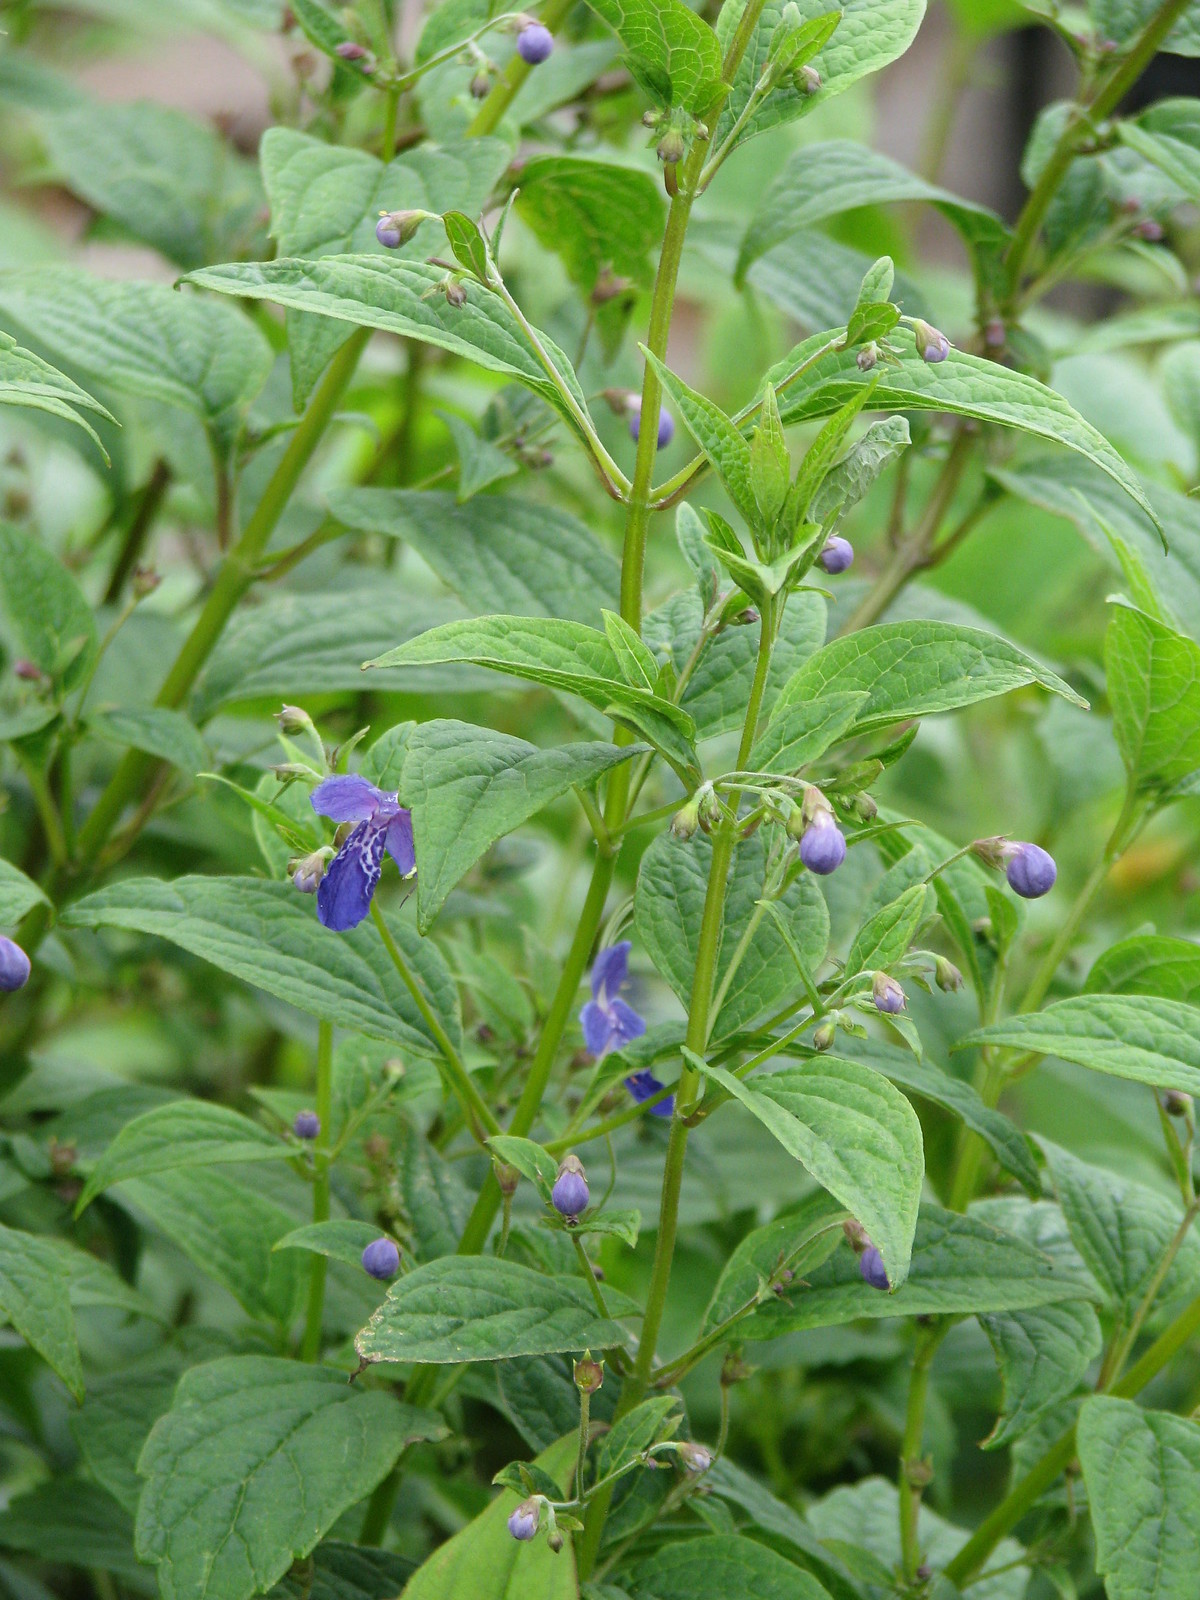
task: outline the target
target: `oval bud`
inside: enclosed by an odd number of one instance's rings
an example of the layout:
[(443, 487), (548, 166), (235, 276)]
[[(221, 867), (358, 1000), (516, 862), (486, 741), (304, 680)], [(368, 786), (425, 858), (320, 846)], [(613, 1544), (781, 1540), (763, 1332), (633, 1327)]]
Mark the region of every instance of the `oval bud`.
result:
[(22, 681), (33, 682), (41, 681), (44, 676), (43, 672), (33, 661), (26, 658), (17, 658), (13, 663), (12, 669), (15, 676)]
[(814, 1032), (812, 1040), (813, 1046), (819, 1052), (827, 1051), (833, 1045), (836, 1035), (836, 1024), (828, 1020), (820, 1025)]
[(466, 301), (466, 291), (462, 284), (452, 279), (445, 283), (445, 297), (448, 305), (456, 309), (461, 307)]
[(482, 68), (470, 79), (469, 90), (472, 97), (477, 100), (485, 99), (491, 90), (491, 77), (489, 72)]
[(526, 1542), (534, 1538), (538, 1530), (541, 1506), (538, 1497), (532, 1496), (516, 1507), (507, 1520), (508, 1530), (513, 1538), (522, 1542)]
[(1057, 870), (1055, 861), (1049, 853), (1035, 844), (1028, 842), (1020, 842), (1007, 848), (1006, 877), (1011, 888), (1020, 896), (1027, 899), (1038, 898), (1049, 892), (1056, 880)]
[(854, 550), (850, 542), (843, 537), (835, 535), (829, 539), (817, 558), (817, 565), (829, 575), (837, 575), (849, 569), (854, 559)]
[(713, 1463), (713, 1454), (706, 1446), (689, 1441), (679, 1443), (677, 1454), (681, 1463), (689, 1473), (700, 1474), (709, 1470)]
[(131, 581), (131, 588), (134, 595), (137, 599), (142, 599), (153, 593), (161, 584), (161, 577), (153, 567), (139, 565), (134, 568)]
[(822, 80), (818, 71), (806, 63), (798, 68), (793, 75), (793, 84), (796, 90), (805, 95), (813, 95), (822, 87)]
[(1161, 242), (1164, 237), (1164, 229), (1162, 225), (1157, 219), (1148, 217), (1143, 219), (1136, 225), (1134, 232), (1137, 237), (1148, 242)]
[(588, 1350), (583, 1358), (575, 1362), (573, 1368), (574, 1383), (579, 1391), (590, 1395), (600, 1389), (603, 1381), (603, 1364), (595, 1360)]
[(676, 164), (683, 159), (686, 152), (685, 140), (680, 130), (672, 127), (664, 133), (656, 148), (658, 159), (666, 165)]
[(536, 65), (545, 61), (552, 53), (554, 46), (553, 34), (544, 25), (534, 22), (522, 28), (517, 39), (517, 51), (522, 60), (531, 65)]
[(898, 983), (886, 973), (878, 970), (874, 976), (872, 986), (872, 997), (877, 1010), (885, 1014), (898, 1014), (904, 1010), (906, 1002), (904, 991)]
[(699, 826), (699, 808), (698, 803), (694, 797), (684, 805), (673, 817), (670, 832), (680, 839), (687, 840), (693, 837)]
[(563, 1535), (559, 1529), (556, 1528), (547, 1535), (547, 1544), (552, 1553), (556, 1554), (560, 1553), (564, 1545), (564, 1539)]
[[(657, 448), (662, 449), (671, 443), (675, 432), (675, 424), (673, 416), (664, 408), (660, 408), (657, 426)], [(628, 397), (626, 404), (629, 431), (633, 440), (637, 441), (640, 435), (641, 397), (635, 394)]]
[(422, 222), (431, 218), (434, 214), (420, 209), (405, 209), (380, 214), (380, 219), (376, 226), (376, 237), (379, 243), (389, 249), (397, 248), (409, 242), (416, 234)]
[(913, 327), (917, 352), (923, 360), (930, 364), (940, 363), (947, 358), (951, 346), (947, 337), (940, 331), (922, 319), (914, 319)]
[(344, 62), (356, 62), (363, 61), (368, 55), (367, 49), (359, 43), (349, 40), (344, 40), (335, 47), (335, 55)]
[(276, 715), (276, 720), (282, 732), (289, 734), (299, 733), (313, 728), (313, 724), (308, 714), (301, 708), (285, 704)]
[(873, 340), (859, 349), (856, 356), (856, 365), (860, 371), (865, 372), (872, 370), (877, 364), (879, 359), (879, 347)]
[(1004, 322), (999, 318), (991, 318), (984, 327), (984, 342), (986, 347), (990, 349), (1000, 349), (1005, 345), (1007, 338), (1007, 332)]
[(494, 1166), (494, 1174), (502, 1195), (510, 1197), (516, 1192), (519, 1182), (520, 1175), (516, 1167), (498, 1161)]
[(590, 1196), (583, 1165), (575, 1154), (568, 1154), (559, 1165), (557, 1178), (551, 1193), (551, 1201), (557, 1211), (571, 1223), (587, 1208)]
[(800, 843), (800, 859), (810, 872), (822, 876), (831, 874), (844, 862), (847, 848), (845, 838), (830, 811), (818, 811), (806, 828)]
[(1186, 1117), (1191, 1113), (1193, 1104), (1192, 1097), (1185, 1092), (1174, 1089), (1168, 1089), (1163, 1093), (1162, 1104), (1168, 1115), (1181, 1118)]
[(320, 1120), (316, 1112), (306, 1109), (297, 1113), (293, 1123), (293, 1132), (299, 1138), (306, 1140), (315, 1140), (320, 1132)]
[(0, 992), (14, 992), (24, 986), (31, 974), (31, 961), (25, 951), (11, 939), (0, 935)]
[(868, 1244), (859, 1258), (859, 1270), (864, 1281), (873, 1288), (883, 1291), (890, 1291), (891, 1285), (879, 1251), (874, 1245)]
[(944, 956), (938, 955), (935, 962), (935, 980), (939, 988), (944, 992), (956, 992), (962, 988), (964, 980), (961, 971)]
[(388, 1237), (382, 1237), (369, 1243), (362, 1252), (361, 1262), (364, 1269), (370, 1276), (381, 1281), (389, 1280), (398, 1272), (400, 1263), (400, 1253), (395, 1241)]
[(295, 858), (289, 861), (288, 869), (293, 885), (299, 892), (309, 894), (315, 893), (324, 877), (326, 868), (326, 856), (324, 851), (318, 851), (302, 858)]

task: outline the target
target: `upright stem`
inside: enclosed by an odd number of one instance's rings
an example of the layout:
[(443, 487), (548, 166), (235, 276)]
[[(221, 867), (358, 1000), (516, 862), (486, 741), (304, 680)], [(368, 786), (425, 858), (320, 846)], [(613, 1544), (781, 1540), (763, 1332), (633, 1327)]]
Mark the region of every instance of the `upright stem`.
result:
[(1193, 1201), (1185, 1210), (1178, 1226), (1166, 1248), (1136, 1310), (1128, 1328), (1120, 1338), (1115, 1340), (1096, 1386), (1101, 1391), (1106, 1390), (1119, 1375), (1152, 1309), (1164, 1282), (1191, 1228), (1200, 1207), (1200, 1203)]
[[(321, 1021), (318, 1026), (318, 1040), (316, 1070), (316, 1111), (320, 1126), (313, 1149), (314, 1165), (312, 1219), (314, 1223), (326, 1221), (330, 1215), (330, 1145), (331, 1141), (333, 1028), (329, 1022)], [(322, 1317), (327, 1267), (325, 1254), (313, 1252), (310, 1267), (306, 1320), (301, 1346), (301, 1360), (312, 1362), (319, 1358), (321, 1347)]]
[(169, 465), (160, 458), (156, 462), (149, 478), (138, 499), (136, 507), (125, 532), (106, 590), (103, 603), (107, 605), (116, 604), (127, 580), (143, 554), (149, 533), (173, 476)]
[[(224, 558), (209, 596), (157, 695), (155, 705), (176, 709), (186, 697), (239, 601), (253, 582), (255, 569), (277, 523), (350, 382), (370, 330), (356, 330), (335, 357), (307, 407), (239, 540)], [(121, 761), (79, 833), (76, 857), (79, 867), (92, 865), (129, 801), (144, 789), (160, 763), (153, 757), (131, 749)]]
[(930, 1370), (933, 1358), (947, 1330), (944, 1326), (920, 1331), (913, 1359), (900, 1460), (899, 1487), (899, 1513), (903, 1571), (907, 1583), (915, 1582), (920, 1561), (918, 1526), (922, 1490), (928, 1476), (928, 1469), (921, 1455)]

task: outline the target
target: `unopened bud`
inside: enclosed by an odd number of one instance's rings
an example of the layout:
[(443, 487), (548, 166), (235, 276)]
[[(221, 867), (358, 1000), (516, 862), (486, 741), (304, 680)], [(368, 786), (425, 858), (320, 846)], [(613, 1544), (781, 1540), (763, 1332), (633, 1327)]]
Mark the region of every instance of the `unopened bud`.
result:
[(500, 1162), (494, 1164), (494, 1173), (496, 1181), (502, 1195), (510, 1197), (515, 1193), (519, 1183), (520, 1174), (516, 1168), (508, 1164)]
[(879, 346), (873, 341), (859, 349), (856, 356), (856, 365), (860, 371), (865, 372), (872, 370), (877, 364), (879, 357)]
[(650, 129), (654, 129), (662, 123), (664, 116), (663, 112), (655, 108), (648, 108), (643, 114), (641, 119), (644, 126)]
[(590, 1395), (600, 1389), (603, 1381), (603, 1364), (592, 1357), (590, 1351), (585, 1351), (584, 1357), (573, 1364), (573, 1375), (576, 1388), (582, 1393)]
[(711, 1451), (703, 1445), (687, 1441), (679, 1443), (677, 1454), (681, 1463), (689, 1473), (701, 1474), (709, 1470), (714, 1459)]
[(161, 577), (154, 568), (146, 566), (136, 566), (133, 572), (131, 580), (131, 586), (134, 596), (139, 599), (146, 597), (155, 591), (161, 584)]
[(872, 985), (872, 997), (877, 1010), (885, 1014), (894, 1015), (904, 1011), (906, 999), (903, 989), (893, 978), (880, 970), (874, 974)]
[(1193, 1102), (1191, 1096), (1185, 1092), (1174, 1089), (1167, 1089), (1163, 1095), (1163, 1106), (1168, 1115), (1181, 1118), (1189, 1116), (1192, 1110)]
[(302, 708), (285, 704), (276, 715), (276, 720), (282, 732), (288, 734), (293, 734), (311, 730), (315, 731), (311, 718)]
[(827, 1020), (820, 1025), (814, 1032), (812, 1042), (815, 1049), (820, 1052), (826, 1051), (833, 1045), (836, 1035), (836, 1024)]
[(710, 783), (706, 783), (697, 791), (696, 800), (700, 825), (706, 833), (710, 832), (713, 825), (720, 819), (721, 813), (720, 803)]
[(684, 156), (686, 152), (686, 146), (682, 133), (676, 128), (669, 128), (664, 134), (658, 143), (656, 152), (659, 160), (667, 165), (677, 164)]
[(732, 1353), (727, 1354), (723, 1362), (720, 1374), (720, 1382), (722, 1386), (729, 1387), (746, 1380), (751, 1374), (752, 1370), (739, 1355)]
[(944, 992), (956, 992), (962, 988), (964, 980), (961, 971), (945, 957), (938, 955), (935, 962), (935, 980), (939, 988)]
[(338, 44), (335, 48), (335, 53), (338, 58), (344, 61), (353, 62), (361, 61), (367, 57), (368, 52), (364, 46), (354, 41), (347, 40)]
[(541, 1502), (538, 1496), (532, 1496), (516, 1507), (507, 1520), (508, 1530), (513, 1538), (522, 1542), (527, 1542), (535, 1537), (540, 1522)]
[(913, 327), (917, 352), (927, 364), (936, 364), (946, 360), (951, 346), (947, 337), (939, 330), (923, 320), (914, 318)]
[(571, 1225), (588, 1206), (590, 1197), (585, 1171), (578, 1157), (571, 1153), (564, 1157), (559, 1166), (556, 1180), (551, 1193), (552, 1205)]
[(482, 68), (470, 79), (469, 92), (473, 98), (479, 100), (485, 99), (491, 90), (491, 76), (487, 69)]
[(819, 72), (809, 64), (804, 64), (793, 73), (793, 85), (798, 92), (810, 96), (818, 92), (822, 86), (822, 80)]
[(843, 1221), (843, 1231), (847, 1241), (858, 1255), (869, 1245), (869, 1239), (863, 1226), (855, 1218), (848, 1218)]
[(672, 819), (671, 833), (683, 840), (691, 839), (699, 826), (699, 805), (694, 797), (682, 807)]
[(600, 276), (591, 292), (590, 299), (593, 305), (602, 306), (626, 294), (632, 286), (630, 278), (616, 276), (606, 269)]
[(1004, 322), (998, 318), (991, 318), (984, 327), (984, 341), (987, 348), (992, 349), (1000, 349), (1006, 344), (1007, 332)]
[(466, 301), (467, 297), (465, 288), (456, 280), (450, 279), (445, 282), (444, 292), (447, 303), (454, 308), (460, 308)]
[(851, 808), (859, 820), (866, 823), (873, 821), (878, 816), (878, 805), (872, 796), (865, 792), (860, 792), (853, 797), (849, 803)]
[(326, 866), (326, 852), (318, 851), (307, 856), (293, 859), (288, 862), (288, 873), (295, 888), (304, 894), (316, 893), (325, 874)]
[(422, 222), (431, 218), (435, 214), (419, 209), (409, 209), (381, 213), (375, 229), (377, 241), (386, 248), (395, 249), (409, 242), (415, 235)]
[(1164, 230), (1162, 225), (1156, 218), (1145, 218), (1136, 225), (1134, 232), (1137, 237), (1148, 242), (1161, 242), (1164, 237)]
[(760, 614), (754, 606), (747, 606), (728, 619), (729, 625), (740, 626), (750, 625), (760, 621)]
[(551, 1552), (555, 1554), (560, 1553), (564, 1545), (564, 1536), (557, 1527), (547, 1535), (547, 1545)]
[(30, 682), (39, 682), (45, 676), (40, 668), (32, 661), (27, 658), (19, 658), (13, 661), (13, 673), (19, 679)]

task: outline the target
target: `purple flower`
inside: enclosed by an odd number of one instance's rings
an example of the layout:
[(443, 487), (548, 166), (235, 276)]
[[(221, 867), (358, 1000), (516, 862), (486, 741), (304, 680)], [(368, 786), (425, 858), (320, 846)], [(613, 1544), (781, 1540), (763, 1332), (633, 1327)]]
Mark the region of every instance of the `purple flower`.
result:
[(819, 875), (827, 875), (833, 872), (844, 862), (847, 848), (845, 838), (830, 812), (822, 810), (816, 812), (801, 838), (800, 847), (800, 858), (809, 871)]
[(913, 320), (913, 327), (917, 352), (926, 363), (931, 364), (941, 363), (947, 359), (951, 345), (945, 334), (922, 319)]
[(537, 1533), (540, 1519), (540, 1503), (537, 1497), (530, 1497), (515, 1508), (507, 1520), (508, 1530), (514, 1539), (525, 1542), (533, 1539)]
[[(657, 448), (661, 449), (670, 444), (674, 436), (675, 424), (672, 414), (664, 408), (660, 408), (657, 429)], [(632, 396), (628, 402), (629, 430), (633, 440), (637, 441), (640, 431), (640, 422), (641, 400), (640, 396)]]
[(24, 950), (8, 937), (0, 936), (0, 992), (12, 992), (23, 987), (30, 975), (31, 969), (30, 959)]
[[(625, 1078), (625, 1085), (636, 1102), (641, 1103), (656, 1095), (665, 1087), (649, 1069), (643, 1069)], [(652, 1115), (667, 1118), (673, 1116), (675, 1102), (673, 1093), (650, 1108)]]
[(841, 536), (832, 536), (817, 557), (817, 565), (827, 574), (836, 575), (845, 571), (853, 564), (854, 552), (851, 543)]
[(890, 1291), (891, 1285), (880, 1253), (874, 1245), (868, 1245), (859, 1259), (860, 1274), (866, 1283), (873, 1288), (883, 1291)]
[(563, 1217), (572, 1222), (587, 1208), (590, 1197), (586, 1176), (581, 1163), (573, 1154), (568, 1154), (560, 1164), (551, 1195), (552, 1204)]
[(600, 952), (595, 961), (591, 975), (592, 999), (583, 1006), (580, 1017), (586, 1048), (597, 1060), (646, 1033), (646, 1022), (619, 995), (627, 980), (628, 957), (632, 941), (624, 940)]
[(872, 997), (877, 1010), (885, 1014), (894, 1015), (904, 1011), (906, 1000), (904, 992), (900, 985), (886, 973), (879, 971), (874, 974), (872, 989)]
[(1055, 861), (1049, 853), (1034, 843), (1022, 842), (1009, 847), (1007, 851), (1006, 877), (1011, 888), (1020, 896), (1027, 899), (1038, 898), (1049, 892), (1056, 880), (1057, 870)]
[(381, 1281), (385, 1281), (395, 1276), (399, 1269), (400, 1261), (399, 1249), (393, 1239), (386, 1237), (382, 1237), (373, 1241), (365, 1247), (361, 1259), (364, 1270), (371, 1276)]
[(531, 23), (521, 29), (517, 41), (517, 52), (527, 64), (536, 65), (546, 60), (553, 51), (554, 41), (552, 32), (540, 23)]
[(384, 849), (392, 856), (404, 878), (416, 870), (411, 813), (399, 805), (396, 793), (385, 793), (359, 775), (339, 775), (325, 779), (310, 796), (314, 811), (336, 822), (352, 822), (356, 824), (332, 860), (317, 890), (318, 918), (322, 925), (335, 931), (345, 931), (358, 925), (368, 915), (371, 899), (381, 875)]
[(316, 1112), (309, 1110), (302, 1110), (296, 1114), (293, 1124), (293, 1132), (299, 1138), (307, 1140), (315, 1139), (320, 1131), (320, 1119)]

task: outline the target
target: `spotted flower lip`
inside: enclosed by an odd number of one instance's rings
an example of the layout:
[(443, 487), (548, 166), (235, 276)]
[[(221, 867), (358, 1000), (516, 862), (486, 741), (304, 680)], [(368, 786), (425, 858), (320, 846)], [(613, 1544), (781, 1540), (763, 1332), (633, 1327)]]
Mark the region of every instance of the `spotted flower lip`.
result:
[(317, 891), (318, 920), (332, 931), (346, 931), (358, 925), (368, 915), (371, 900), (381, 876), (384, 849), (392, 856), (404, 878), (416, 871), (411, 813), (399, 804), (396, 793), (385, 793), (360, 775), (334, 775), (317, 786), (309, 797), (316, 813), (339, 823), (355, 824), (327, 869)]

